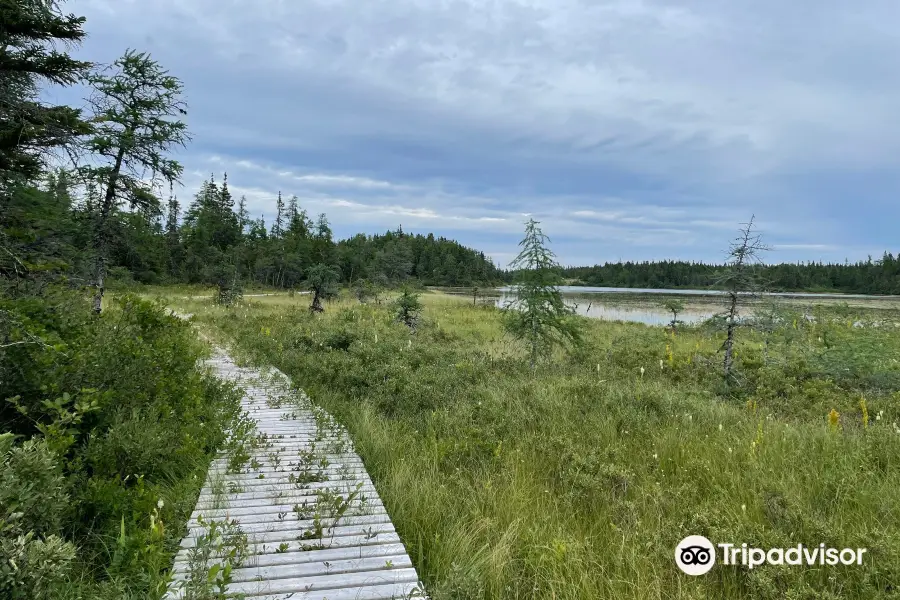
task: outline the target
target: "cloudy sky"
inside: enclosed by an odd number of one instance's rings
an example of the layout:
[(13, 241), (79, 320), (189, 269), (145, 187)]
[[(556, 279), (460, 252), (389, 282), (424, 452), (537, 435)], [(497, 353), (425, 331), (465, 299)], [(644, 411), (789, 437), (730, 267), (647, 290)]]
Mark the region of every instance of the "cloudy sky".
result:
[(193, 143), (179, 155), (187, 170), (180, 198), (186, 202), (204, 177), (227, 170), (232, 189), (247, 196), (251, 211), (271, 221), (276, 193), (296, 194), (310, 213), (326, 212), (338, 237), (395, 229), (442, 234), (486, 251), (503, 267), (514, 254), (526, 214), (541, 220), (563, 264), (670, 258), (718, 261), (739, 224), (754, 214), (772, 250), (767, 261), (858, 259), (899, 248), (895, 224), (900, 216), (900, 73), (900, 2), (893, 0), (417, 0), (73, 0), (64, 8), (87, 17), (88, 39), (77, 54), (107, 64), (129, 47), (148, 51), (185, 84)]

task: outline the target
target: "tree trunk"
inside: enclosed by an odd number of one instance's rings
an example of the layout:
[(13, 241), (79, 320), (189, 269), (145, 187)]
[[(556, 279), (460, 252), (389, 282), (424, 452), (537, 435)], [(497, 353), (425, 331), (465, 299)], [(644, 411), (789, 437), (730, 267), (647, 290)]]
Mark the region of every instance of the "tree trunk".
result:
[(313, 299), (312, 303), (310, 307), (310, 311), (317, 313), (325, 312), (321, 302), (320, 291), (317, 289), (313, 289)]
[(93, 299), (93, 305), (92, 309), (95, 315), (100, 315), (102, 310), (102, 300), (104, 293), (104, 282), (106, 273), (105, 248), (101, 249), (97, 249), (98, 253), (95, 268), (95, 291)]
[(724, 367), (724, 373), (726, 377), (730, 375), (733, 363), (733, 359), (732, 355), (733, 351), (733, 338), (734, 326), (730, 321), (727, 327), (727, 329), (725, 344)]
[(731, 294), (730, 305), (727, 317), (726, 334), (726, 339), (724, 343), (725, 354), (723, 366), (724, 368), (724, 374), (727, 378), (731, 373), (733, 362), (733, 353), (734, 333), (738, 299), (737, 293), (733, 292)]
[(124, 158), (125, 149), (122, 145), (119, 150), (112, 170), (110, 174), (103, 201), (98, 218), (94, 241), (94, 249), (96, 253), (95, 276), (95, 291), (93, 299), (93, 314), (100, 316), (102, 309), (102, 300), (105, 292), (106, 258), (107, 244), (106, 233), (107, 221), (115, 203), (115, 189)]

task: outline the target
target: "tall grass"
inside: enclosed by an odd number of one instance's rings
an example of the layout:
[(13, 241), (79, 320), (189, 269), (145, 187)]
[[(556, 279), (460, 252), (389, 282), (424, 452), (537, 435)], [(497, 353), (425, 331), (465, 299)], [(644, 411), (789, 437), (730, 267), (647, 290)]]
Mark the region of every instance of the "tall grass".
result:
[[(845, 317), (819, 310), (817, 323), (789, 319), (771, 337), (766, 358), (761, 335), (743, 330), (736, 351), (740, 388), (723, 386), (720, 374), (720, 334), (701, 328), (682, 329), (673, 337), (661, 329), (634, 324), (581, 321), (586, 345), (572, 356), (559, 354), (531, 375), (524, 350), (502, 336), (497, 310), (426, 294), (424, 321), (414, 334), (394, 320), (387, 308), (334, 302), (324, 315), (310, 316), (302, 299), (258, 298), (228, 310), (196, 301), (184, 308), (251, 360), (280, 367), (348, 428), (424, 581), (434, 598), (640, 598), (890, 598), (900, 582), (900, 444), (897, 352), (900, 339), (893, 327), (852, 327)], [(862, 567), (765, 566), (751, 569), (718, 565), (705, 577), (692, 578), (679, 572), (673, 559), (676, 543), (689, 534), (765, 548), (820, 544), (869, 549)], [(836, 427), (828, 423), (831, 409), (839, 414)]]

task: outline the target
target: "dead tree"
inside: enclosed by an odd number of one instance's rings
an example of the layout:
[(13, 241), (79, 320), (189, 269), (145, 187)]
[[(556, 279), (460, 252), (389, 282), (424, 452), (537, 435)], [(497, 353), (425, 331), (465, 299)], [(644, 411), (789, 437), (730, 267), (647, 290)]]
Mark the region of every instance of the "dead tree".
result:
[(761, 253), (771, 249), (762, 242), (761, 237), (754, 228), (754, 215), (742, 227), (739, 234), (732, 243), (727, 256), (725, 268), (717, 281), (718, 285), (724, 289), (727, 303), (723, 315), (726, 335), (722, 348), (724, 352), (723, 369), (724, 377), (728, 378), (732, 375), (735, 331), (739, 324), (739, 310), (742, 303), (759, 293), (760, 287), (755, 267), (761, 261), (760, 257)]

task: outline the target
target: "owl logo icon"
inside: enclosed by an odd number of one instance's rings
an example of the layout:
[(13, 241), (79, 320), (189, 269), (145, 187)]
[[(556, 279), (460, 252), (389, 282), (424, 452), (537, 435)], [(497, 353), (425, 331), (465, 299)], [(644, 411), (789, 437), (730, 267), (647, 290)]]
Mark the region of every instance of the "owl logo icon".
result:
[(682, 571), (688, 575), (697, 576), (707, 573), (715, 565), (715, 548), (711, 541), (702, 536), (692, 535), (681, 540), (675, 550), (675, 562)]

